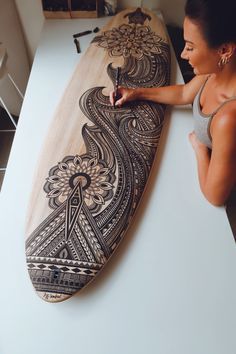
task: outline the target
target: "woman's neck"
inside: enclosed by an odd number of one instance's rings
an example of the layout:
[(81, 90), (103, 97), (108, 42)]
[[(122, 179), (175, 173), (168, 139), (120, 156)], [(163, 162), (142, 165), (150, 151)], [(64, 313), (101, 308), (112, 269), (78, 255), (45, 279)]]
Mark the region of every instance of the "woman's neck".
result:
[(225, 66), (222, 70), (218, 72), (213, 75), (213, 79), (216, 87), (218, 87), (223, 91), (225, 92), (225, 95), (230, 97), (232, 96), (236, 96), (236, 60), (235, 62), (231, 62), (225, 65)]

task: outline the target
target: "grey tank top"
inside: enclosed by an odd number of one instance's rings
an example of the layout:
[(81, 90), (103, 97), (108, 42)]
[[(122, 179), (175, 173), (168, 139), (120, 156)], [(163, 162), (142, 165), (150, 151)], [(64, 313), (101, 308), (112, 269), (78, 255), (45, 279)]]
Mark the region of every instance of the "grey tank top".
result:
[(201, 110), (200, 101), (201, 94), (203, 90), (208, 79), (207, 77), (207, 79), (195, 97), (193, 104), (194, 131), (199, 141), (201, 142), (209, 148), (212, 149), (212, 140), (210, 132), (210, 128), (211, 122), (214, 116), (221, 108), (224, 105), (228, 102), (233, 101), (231, 100), (236, 100), (236, 96), (234, 96), (230, 98), (225, 101), (215, 110), (210, 114), (208, 115), (204, 114)]

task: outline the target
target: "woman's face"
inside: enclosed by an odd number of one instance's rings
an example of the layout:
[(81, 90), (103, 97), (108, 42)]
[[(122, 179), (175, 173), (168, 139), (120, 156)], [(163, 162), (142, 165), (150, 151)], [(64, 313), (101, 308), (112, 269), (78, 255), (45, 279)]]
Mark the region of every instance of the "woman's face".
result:
[(195, 75), (205, 74), (209, 74), (214, 73), (219, 71), (218, 63), (220, 58), (218, 49), (213, 49), (209, 47), (205, 39), (202, 34), (201, 28), (198, 24), (187, 17), (185, 17), (184, 22), (184, 34), (185, 46), (181, 54), (181, 58), (186, 59), (192, 67), (194, 71)]

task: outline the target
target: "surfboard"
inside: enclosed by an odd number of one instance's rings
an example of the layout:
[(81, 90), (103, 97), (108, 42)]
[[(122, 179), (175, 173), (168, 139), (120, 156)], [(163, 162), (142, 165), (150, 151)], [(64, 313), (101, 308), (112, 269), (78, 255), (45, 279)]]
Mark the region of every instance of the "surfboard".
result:
[(109, 101), (109, 93), (115, 85), (117, 68), (120, 67), (120, 85), (130, 87), (150, 87), (168, 85), (170, 76), (170, 53), (167, 35), (162, 22), (155, 14), (148, 10), (139, 8), (130, 8), (115, 15), (93, 40), (79, 62), (58, 105), (45, 141), (34, 178), (27, 216), (26, 231), (26, 259), (29, 276), (38, 295), (44, 300), (50, 302), (58, 302), (67, 299), (90, 283), (101, 271), (120, 243), (133, 219), (147, 182), (156, 153), (164, 120), (165, 106), (146, 101), (138, 101), (119, 107), (113, 107)]

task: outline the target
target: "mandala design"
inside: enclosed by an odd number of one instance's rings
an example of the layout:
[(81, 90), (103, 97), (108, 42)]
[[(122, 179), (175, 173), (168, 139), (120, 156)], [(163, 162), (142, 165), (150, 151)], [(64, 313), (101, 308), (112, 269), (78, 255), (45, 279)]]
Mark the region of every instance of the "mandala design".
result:
[[(103, 95), (103, 87), (93, 87), (84, 92), (78, 101), (80, 109), (89, 122), (82, 127), (81, 135), (84, 143), (85, 155), (67, 156), (50, 170), (44, 186), (51, 212), (32, 233), (28, 238), (26, 244), (26, 251), (29, 275), (35, 288), (46, 301), (60, 301), (80, 290), (98, 274), (119, 244), (136, 210), (146, 185), (158, 146), (164, 118), (165, 106), (151, 102), (141, 101), (114, 108), (110, 105), (108, 96)], [(168, 44), (141, 22), (145, 19), (137, 10), (129, 19), (130, 23), (122, 25), (95, 38), (94, 43), (107, 50), (111, 56), (123, 56), (124, 62), (120, 74), (120, 85), (132, 87), (155, 87), (169, 84), (170, 53)], [(115, 84), (116, 70), (111, 63), (107, 67), (107, 72), (111, 80)]]
[(163, 42), (164, 42), (162, 38), (154, 33), (149, 26), (140, 26), (124, 24), (116, 28), (105, 32), (100, 36), (98, 36), (92, 41), (97, 44), (101, 47), (107, 50), (110, 56), (120, 56), (127, 57), (132, 56), (140, 60), (144, 55), (150, 56), (153, 54), (161, 54), (161, 47)]
[(88, 155), (80, 156), (77, 155), (64, 158), (62, 162), (61, 162), (50, 170), (44, 189), (49, 199), (49, 205), (55, 209), (66, 200), (78, 181), (80, 180), (83, 192), (83, 197), (86, 204), (90, 209), (94, 209), (95, 206), (104, 205), (106, 200), (108, 200), (112, 197), (113, 193), (112, 191), (114, 187), (113, 183), (115, 179), (114, 175), (105, 165), (104, 161), (98, 161), (96, 158), (87, 156)]

